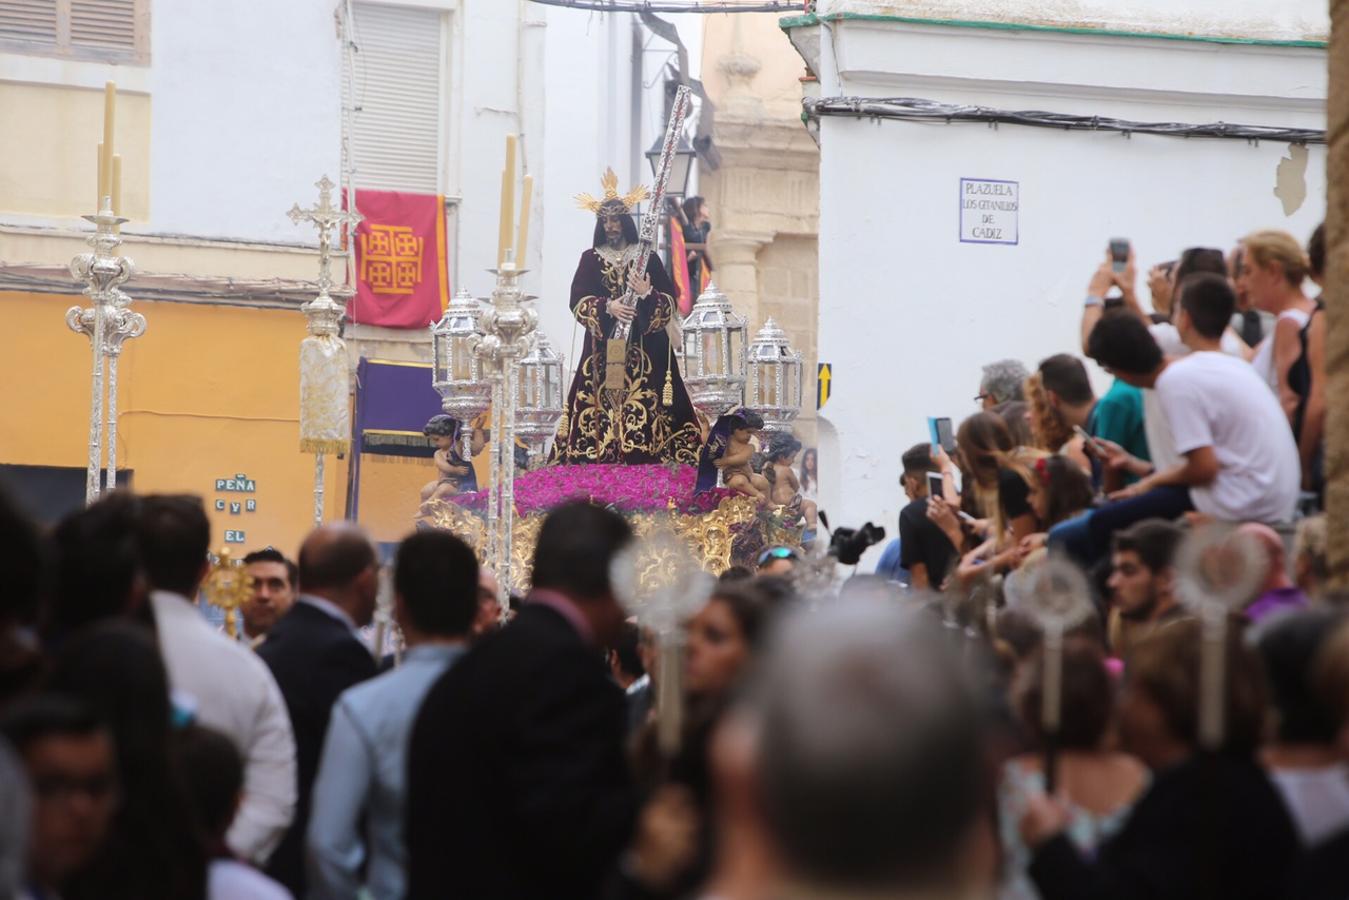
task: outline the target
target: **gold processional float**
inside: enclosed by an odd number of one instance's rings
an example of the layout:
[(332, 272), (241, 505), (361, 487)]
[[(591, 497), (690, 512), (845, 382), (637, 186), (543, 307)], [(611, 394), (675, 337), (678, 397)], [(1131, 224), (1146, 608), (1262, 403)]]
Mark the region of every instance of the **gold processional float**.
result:
[[(668, 547), (659, 537), (673, 535), (687, 548), (690, 562), (715, 575), (735, 564), (753, 565), (760, 549), (777, 545), (800, 546), (802, 531), (787, 511), (721, 487), (699, 494), (694, 492), (695, 470), (687, 465), (544, 465), (548, 439), (555, 435), (564, 411), (564, 361), (538, 330), (538, 315), (520, 288), (516, 260), (522, 258), (527, 243), (531, 178), (525, 177), (520, 222), (514, 226), (516, 137), (508, 135), (502, 193), (496, 284), (487, 304), (460, 292), (433, 328), (433, 385), (441, 396), (444, 413), (459, 422), (467, 460), (473, 420), (488, 416), (489, 476), (486, 491), (425, 501), (416, 520), (420, 526), (447, 529), (468, 541), (497, 576), (504, 596), (527, 587), (537, 535), (549, 508), (580, 498), (617, 510), (627, 518), (644, 547)], [(737, 405), (760, 413), (768, 431), (789, 432), (801, 405), (802, 361), (781, 330), (769, 320), (754, 342), (746, 346), (746, 320), (736, 314), (726, 296), (710, 284), (683, 322), (679, 357), (690, 399), (709, 424)], [(663, 195), (688, 102), (687, 88), (681, 88), (674, 103), (656, 176), (653, 200), (642, 218), (638, 241), (646, 251), (654, 245)], [(642, 583), (653, 590), (669, 567), (656, 558), (642, 558), (630, 562)], [(526, 460), (517, 465), (517, 448), (527, 448)]]
[[(693, 491), (695, 472), (688, 466), (541, 466), (564, 411), (564, 361), (538, 329), (538, 315), (518, 284), (524, 270), (515, 267), (527, 245), (533, 178), (524, 176), (519, 224), (515, 221), (516, 136), (507, 138), (495, 287), (489, 303), (459, 293), (433, 328), (433, 382), (446, 414), (465, 426), (486, 413), (492, 439), (487, 490), (472, 496), (424, 503), (416, 521), (421, 525), (449, 529), (471, 543), (497, 575), (504, 595), (528, 585), (534, 544), (547, 510), (569, 499), (587, 499), (625, 514), (644, 545), (670, 547), (662, 536), (674, 535), (689, 551), (688, 561), (713, 575), (736, 563), (752, 564), (760, 548), (778, 545), (799, 546), (802, 533), (786, 510), (722, 488), (696, 495)], [(75, 258), (70, 271), (83, 282), (91, 307), (71, 309), (67, 317), (71, 329), (90, 338), (92, 353), (90, 449), (87, 503), (116, 486), (116, 366), (122, 343), (145, 332), (145, 317), (128, 309), (131, 299), (120, 289), (135, 269), (131, 260), (120, 255), (120, 162), (112, 143), (116, 88), (107, 84), (103, 143), (99, 145), (99, 181), (91, 252)], [(737, 405), (761, 414), (768, 431), (789, 432), (801, 405), (803, 363), (771, 319), (747, 347), (746, 321), (714, 285), (709, 285), (683, 322), (677, 353), (691, 401), (708, 424)], [(300, 450), (315, 456), (314, 524), (324, 519), (324, 456), (349, 450), (348, 376), (340, 323), (353, 284), (349, 254), (345, 254), (346, 276), (339, 284), (330, 272), (336, 234), (349, 235), (358, 221), (349, 171), (344, 171), (340, 188), (345, 204), (333, 203), (334, 182), (321, 178), (317, 206), (289, 210), (290, 219), (317, 227), (320, 247), (318, 295), (303, 307), (309, 331), (301, 346)], [(654, 195), (640, 226), (639, 246), (644, 257), (654, 247), (662, 202), (689, 102), (687, 88), (679, 88), (656, 169)], [(240, 562), (222, 551), (207, 588), (232, 625), (248, 585)], [(643, 584), (652, 585), (671, 567), (655, 557), (631, 562)], [(527, 447), (527, 462), (517, 465), (517, 444)], [(463, 427), (466, 458), (473, 428)]]

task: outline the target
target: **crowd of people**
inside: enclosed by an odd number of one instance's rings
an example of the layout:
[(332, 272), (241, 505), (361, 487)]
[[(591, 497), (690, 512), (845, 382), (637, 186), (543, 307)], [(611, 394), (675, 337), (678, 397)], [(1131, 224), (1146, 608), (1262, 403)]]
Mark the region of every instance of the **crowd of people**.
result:
[[(1152, 310), (1145, 309), (1136, 294), (1136, 260), (1107, 257), (1089, 279), (1082, 317), (1082, 352), (1111, 376), (1110, 388), (1098, 397), (1083, 359), (1069, 352), (1047, 357), (1031, 372), (1014, 359), (986, 366), (976, 399), (983, 407), (958, 427), (953, 453), (921, 443), (904, 454), (901, 481), (910, 502), (900, 517), (899, 554), (886, 560), (886, 574), (917, 587), (967, 587), (979, 578), (1008, 576), (1046, 551), (1061, 551), (1098, 572), (1110, 554), (1112, 536), (1147, 519), (1262, 523), (1287, 535), (1300, 519), (1313, 528), (1324, 497), (1323, 438), (1326, 411), (1323, 302), (1307, 298), (1304, 283), (1321, 284), (1325, 264), (1324, 228), (1318, 228), (1305, 250), (1286, 232), (1262, 231), (1246, 236), (1230, 254), (1214, 248), (1191, 248), (1149, 271)], [(929, 472), (945, 479), (939, 497), (929, 487)]]
[[(1081, 358), (1062, 353), (1028, 371), (1009, 360), (985, 368), (974, 413), (956, 429), (954, 450), (923, 443), (902, 454), (900, 540), (884, 575), (820, 581), (839, 569), (816, 548), (774, 547), (721, 575), (672, 642), (624, 609), (614, 582), (616, 564), (638, 539), (619, 513), (578, 502), (553, 509), (539, 529), (528, 589), (504, 610), (495, 577), (455, 534), (422, 528), (398, 544), (388, 574), (401, 652), (383, 657), (365, 633), (375, 616), (383, 566), (369, 536), (352, 522), (316, 528), (293, 555), (267, 547), (243, 559), (251, 586), (237, 637), (212, 626), (198, 600), (210, 568), (211, 524), (198, 497), (114, 493), (43, 531), (0, 495), (0, 554), (10, 579), (0, 601), (0, 895), (30, 898), (427, 898), (600, 900), (928, 898), (1345, 898), (1349, 885), (1349, 619), (1327, 581), (1325, 519), (1316, 514), (1324, 395), (1319, 308), (1291, 289), (1319, 270), (1287, 236), (1259, 232), (1234, 252), (1191, 251), (1151, 272), (1152, 314), (1133, 297), (1133, 263), (1105, 265), (1092, 277), (1083, 320), (1084, 351), (1115, 378), (1098, 398)], [(1197, 613), (1186, 543), (1217, 521), (1233, 524), (1258, 575), (1219, 636)], [(1035, 572), (1066, 558), (1089, 572), (1085, 614), (1051, 641), (1037, 612)], [(794, 472), (795, 441), (769, 452), (770, 486), (806, 496), (815, 489), (814, 453)]]

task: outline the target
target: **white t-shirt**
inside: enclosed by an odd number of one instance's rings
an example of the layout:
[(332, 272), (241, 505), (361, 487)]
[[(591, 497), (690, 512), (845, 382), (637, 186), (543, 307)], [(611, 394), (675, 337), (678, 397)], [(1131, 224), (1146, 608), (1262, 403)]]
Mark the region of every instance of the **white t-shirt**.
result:
[[(1150, 458), (1156, 472), (1173, 468), (1183, 462), (1183, 456), (1175, 451), (1175, 442), (1155, 390), (1143, 389), (1144, 423)], [(1170, 323), (1155, 323), (1148, 328), (1162, 351), (1168, 357), (1179, 358), (1189, 355), (1192, 351), (1181, 339), (1177, 327)], [(1222, 335), (1221, 346), (1225, 354), (1244, 359), (1244, 345), (1230, 328)]]
[(1299, 832), (1304, 846), (1314, 846), (1349, 825), (1349, 767), (1341, 763), (1321, 768), (1269, 770), (1271, 779), (1279, 790)]
[(1182, 455), (1204, 446), (1213, 446), (1220, 468), (1215, 480), (1206, 486), (1189, 488), (1196, 510), (1226, 521), (1287, 522), (1292, 516), (1297, 502), (1301, 476), (1298, 449), (1282, 408), (1252, 367), (1242, 360), (1219, 352), (1196, 352), (1171, 363), (1158, 378), (1155, 388), (1173, 436), (1175, 452)]
[[(1192, 351), (1182, 340), (1175, 325), (1168, 322), (1150, 324), (1149, 331), (1165, 356), (1180, 358), (1187, 355)], [(1223, 353), (1244, 358), (1244, 345), (1239, 336), (1229, 328), (1222, 334), (1221, 345)]]
[(1174, 468), (1183, 462), (1183, 457), (1175, 451), (1175, 445), (1167, 419), (1156, 391), (1152, 389), (1142, 389), (1144, 424), (1150, 459), (1154, 466), (1154, 470), (1159, 472)]

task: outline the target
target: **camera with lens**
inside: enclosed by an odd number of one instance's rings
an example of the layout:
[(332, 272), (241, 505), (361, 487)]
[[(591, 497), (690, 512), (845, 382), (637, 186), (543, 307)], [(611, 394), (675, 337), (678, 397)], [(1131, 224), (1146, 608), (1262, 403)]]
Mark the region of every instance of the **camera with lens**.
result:
[(868, 522), (857, 529), (839, 528), (832, 532), (828, 553), (836, 558), (839, 563), (845, 565), (856, 565), (865, 551), (872, 546), (884, 540), (886, 532), (884, 528)]

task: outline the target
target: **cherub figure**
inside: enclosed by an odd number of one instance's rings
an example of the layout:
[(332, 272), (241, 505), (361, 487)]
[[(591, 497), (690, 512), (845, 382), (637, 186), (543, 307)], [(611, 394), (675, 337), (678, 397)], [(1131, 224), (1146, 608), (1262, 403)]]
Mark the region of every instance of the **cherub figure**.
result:
[(794, 522), (804, 515), (808, 535), (816, 530), (817, 506), (815, 502), (804, 498), (801, 493), (799, 480), (793, 467), (802, 445), (794, 436), (787, 434), (774, 435), (769, 444), (764, 472), (772, 486), (770, 498), (773, 504), (786, 507), (789, 513), (795, 515)]
[(701, 455), (697, 488), (699, 493), (716, 487), (717, 473), (721, 473), (723, 486), (760, 500), (767, 500), (771, 489), (767, 479), (753, 471), (751, 464), (755, 451), (751, 440), (755, 431), (763, 427), (763, 420), (758, 414), (739, 407), (720, 417), (712, 428)]
[[(477, 489), (476, 478), (471, 464), (463, 459), (458, 450), (459, 423), (450, 416), (441, 414), (432, 417), (424, 427), (424, 434), (433, 439), (436, 449), (433, 459), (438, 475), (437, 480), (428, 483), (421, 492), (422, 501), (436, 501), (464, 492), (472, 492)], [(475, 429), (470, 453), (480, 448), (477, 444), (478, 433)]]

